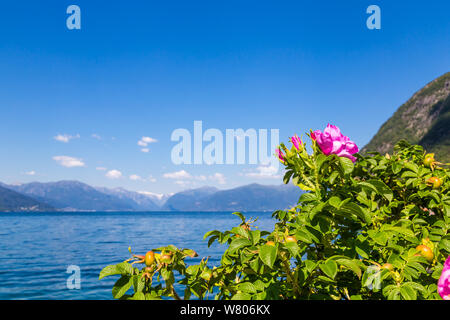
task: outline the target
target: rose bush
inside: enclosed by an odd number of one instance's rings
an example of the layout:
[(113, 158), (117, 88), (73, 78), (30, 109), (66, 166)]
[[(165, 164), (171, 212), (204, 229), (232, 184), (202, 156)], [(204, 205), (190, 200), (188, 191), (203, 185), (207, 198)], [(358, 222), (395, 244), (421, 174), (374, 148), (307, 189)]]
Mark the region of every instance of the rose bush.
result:
[[(277, 210), (272, 214), (276, 221), (273, 231), (260, 231), (253, 220), (249, 220), (241, 213), (234, 213), (242, 220), (239, 225), (227, 231), (213, 230), (204, 235), (210, 245), (216, 241), (227, 246), (218, 266), (211, 266), (206, 258), (196, 265), (187, 266), (185, 260), (198, 254), (192, 250), (177, 248), (171, 245), (150, 250), (155, 253), (150, 265), (136, 266), (144, 263), (143, 256), (135, 255), (120, 264), (108, 266), (101, 271), (100, 277), (120, 275), (112, 291), (114, 299), (160, 299), (164, 297), (187, 300), (192, 296), (202, 299), (213, 295), (215, 299), (333, 299), (337, 300), (380, 299), (450, 299), (450, 283), (450, 174), (449, 170), (427, 155), (421, 146), (408, 144), (404, 141), (398, 142), (392, 155), (373, 153), (367, 156), (359, 155), (357, 146), (336, 127), (330, 125), (323, 131), (309, 132), (311, 152), (307, 151), (305, 144), (298, 136), (291, 137), (292, 147), (281, 144), (276, 154), (285, 167), (284, 183), (293, 183), (303, 191), (296, 206), (287, 210)], [(175, 287), (184, 289), (180, 293)]]

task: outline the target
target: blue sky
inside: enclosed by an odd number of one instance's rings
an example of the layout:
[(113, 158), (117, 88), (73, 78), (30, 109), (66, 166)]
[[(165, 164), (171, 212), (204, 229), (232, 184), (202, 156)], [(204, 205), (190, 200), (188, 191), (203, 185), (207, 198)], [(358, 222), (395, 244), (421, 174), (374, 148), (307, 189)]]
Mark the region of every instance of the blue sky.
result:
[[(286, 142), (291, 134), (324, 128), (328, 122), (336, 125), (360, 147), (364, 146), (396, 109), (426, 83), (450, 70), (450, 2), (446, 1), (196, 1), (138, 1), (128, 2), (75, 0), (69, 1), (35, 1), (26, 4), (14, 2), (3, 3), (0, 12), (0, 140), (1, 152), (0, 181), (8, 183), (75, 179), (97, 186), (116, 187), (121, 186), (131, 190), (165, 193), (206, 185), (228, 188), (253, 182), (279, 185), (280, 179), (258, 169), (258, 165), (174, 165), (171, 160), (171, 150), (177, 144), (169, 139), (174, 129), (183, 128), (193, 131), (193, 120), (202, 120), (204, 129), (280, 129), (280, 140)], [(81, 30), (68, 30), (66, 26), (66, 7), (76, 3), (81, 9)], [(381, 30), (368, 30), (366, 9), (371, 3), (381, 7)], [(138, 142), (143, 136), (158, 140), (147, 145), (149, 152), (142, 152)], [(67, 143), (54, 138), (59, 135), (72, 138)]]

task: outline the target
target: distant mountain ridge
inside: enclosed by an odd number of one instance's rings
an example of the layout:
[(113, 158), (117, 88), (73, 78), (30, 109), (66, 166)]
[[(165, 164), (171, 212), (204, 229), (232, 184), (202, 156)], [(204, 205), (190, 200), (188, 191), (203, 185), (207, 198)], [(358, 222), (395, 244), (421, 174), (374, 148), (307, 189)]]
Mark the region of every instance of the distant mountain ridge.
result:
[(21, 211), (55, 211), (55, 208), (49, 205), (40, 202), (36, 200), (4, 187), (0, 185), (0, 212)]
[(97, 187), (96, 190), (108, 195), (118, 198), (134, 210), (145, 211), (155, 211), (160, 209), (160, 206), (156, 203), (153, 198), (147, 195), (141, 193), (129, 191), (123, 188), (116, 188), (112, 189), (101, 187)]
[(49, 211), (186, 211), (267, 211), (286, 208), (296, 204), (301, 192), (299, 188), (292, 185), (271, 186), (254, 184), (226, 190), (220, 190), (214, 187), (205, 187), (183, 191), (170, 195), (163, 195), (144, 192), (135, 192), (120, 188), (111, 189), (102, 187), (93, 187), (78, 181), (59, 181), (46, 183), (36, 182), (18, 185), (8, 185), (0, 183), (0, 207), (0, 211), (45, 211), (47, 207)]
[(436, 160), (443, 162), (450, 162), (450, 72), (448, 72), (429, 83), (417, 92), (393, 114), (393, 116), (386, 121), (372, 139), (361, 151), (363, 153), (370, 151), (377, 151), (383, 154), (388, 152), (392, 152), (394, 146), (400, 139), (404, 139), (411, 143), (422, 145), (428, 152), (432, 152), (436, 154)]
[(255, 184), (248, 185), (226, 190), (199, 189), (191, 190), (190, 193), (185, 192), (177, 194), (170, 198), (166, 203), (164, 207), (169, 210), (182, 211), (273, 211), (279, 209), (286, 209), (296, 204), (301, 193), (300, 189), (292, 185), (287, 185), (271, 186)]
[(123, 211), (129, 211), (134, 210), (133, 206), (119, 198), (103, 193), (88, 185), (77, 181), (59, 181), (57, 182), (49, 182), (45, 183), (35, 182), (25, 184), (8, 186), (8, 188), (45, 203), (64, 211), (108, 211), (112, 210)]

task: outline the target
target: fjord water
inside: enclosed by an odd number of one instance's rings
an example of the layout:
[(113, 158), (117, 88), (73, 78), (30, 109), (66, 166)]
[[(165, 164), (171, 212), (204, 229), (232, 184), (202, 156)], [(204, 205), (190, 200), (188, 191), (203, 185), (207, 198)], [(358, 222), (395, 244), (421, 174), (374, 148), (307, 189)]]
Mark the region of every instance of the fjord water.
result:
[[(186, 259), (188, 265), (198, 263), (202, 257), (210, 256), (210, 265), (219, 265), (221, 255), (226, 247), (215, 243), (209, 249), (203, 236), (206, 232), (216, 229), (222, 231), (228, 230), (240, 223), (240, 219), (229, 212), (110, 212), (105, 213), (95, 212), (72, 212), (68, 213), (0, 213), (0, 299), (112, 299), (111, 288), (119, 276), (113, 276), (98, 280), (99, 272), (107, 265), (121, 262), (129, 257), (128, 247), (131, 246), (133, 253), (143, 254), (150, 249), (170, 244), (183, 248), (190, 248), (198, 251), (199, 257)], [(70, 275), (67, 271), (68, 265), (78, 265), (81, 271), (81, 289), (67, 289), (67, 280)], [(269, 212), (245, 214), (249, 217), (259, 217), (255, 225), (261, 230), (272, 230), (275, 222)]]

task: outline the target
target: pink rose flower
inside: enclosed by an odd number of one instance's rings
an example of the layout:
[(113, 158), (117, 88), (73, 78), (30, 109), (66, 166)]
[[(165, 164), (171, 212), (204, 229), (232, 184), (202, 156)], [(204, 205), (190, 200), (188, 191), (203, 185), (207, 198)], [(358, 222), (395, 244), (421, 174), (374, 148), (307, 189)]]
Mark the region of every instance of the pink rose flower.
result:
[(291, 141), (294, 146), (297, 150), (300, 150), (300, 145), (301, 147), (302, 143), (300, 139), (297, 135), (295, 135), (291, 137)]
[(277, 157), (278, 155), (279, 160), (284, 162), (285, 158), (284, 160), (284, 155), (282, 151), (278, 148), (276, 150)]
[(442, 273), (438, 282), (438, 292), (442, 299), (446, 300), (450, 300), (450, 255), (446, 260), (443, 268)]
[(326, 155), (335, 154), (340, 157), (344, 157), (348, 158), (354, 162), (356, 161), (356, 158), (352, 155), (358, 152), (359, 150), (355, 143), (349, 139), (349, 137), (343, 135), (338, 127), (333, 125), (328, 124), (324, 131), (322, 132), (319, 130), (314, 131), (310, 138), (316, 141), (322, 151)]

